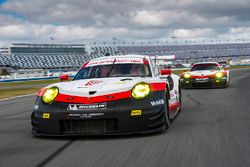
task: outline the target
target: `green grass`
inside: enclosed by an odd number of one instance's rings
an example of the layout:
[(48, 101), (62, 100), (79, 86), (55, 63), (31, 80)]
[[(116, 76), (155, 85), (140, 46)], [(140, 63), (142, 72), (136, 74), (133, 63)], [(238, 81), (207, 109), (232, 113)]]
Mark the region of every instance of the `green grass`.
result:
[(2, 99), (16, 96), (28, 94), (36, 93), (38, 92), (40, 88), (13, 88), (11, 89), (0, 89), (0, 99)]
[(3, 87), (8, 86), (8, 87), (12, 86), (14, 87), (19, 86), (30, 85), (45, 84), (50, 84), (55, 83), (61, 81), (58, 79), (54, 79), (52, 80), (42, 80), (38, 81), (40, 80), (34, 81), (28, 81), (12, 82), (0, 83), (0, 89)]
[[(14, 82), (8, 83), (0, 83), (0, 99), (16, 96), (28, 94), (37, 93), (41, 87), (44, 87), (41, 85), (48, 85), (50, 84), (59, 82), (59, 79), (52, 79), (54, 80), (49, 80), (31, 81)], [(250, 68), (250, 66), (232, 66), (228, 68), (231, 69), (235, 69)], [(184, 72), (183, 70), (173, 70), (173, 73), (178, 75)]]
[(230, 65), (229, 70), (232, 69), (239, 69), (250, 68), (250, 66), (231, 66)]
[(43, 86), (48, 85), (50, 84), (59, 82), (59, 79), (52, 79), (54, 80), (49, 80), (31, 81), (14, 82), (8, 83), (0, 83), (0, 99), (22, 95), (36, 93), (40, 90)]

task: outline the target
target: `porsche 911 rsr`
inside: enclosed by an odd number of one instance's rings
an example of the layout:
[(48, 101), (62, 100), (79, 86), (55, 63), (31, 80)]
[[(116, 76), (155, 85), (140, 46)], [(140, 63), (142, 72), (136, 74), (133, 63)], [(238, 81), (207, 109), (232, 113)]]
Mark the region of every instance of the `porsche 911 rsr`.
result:
[(229, 73), (228, 69), (222, 69), (220, 65), (218, 63), (214, 62), (203, 62), (199, 63), (196, 63), (192, 65), (191, 70), (183, 73), (180, 76), (181, 87), (184, 88), (213, 88), (224, 87), (228, 87), (230, 83)]
[(117, 134), (121, 134), (142, 133), (163, 131), (168, 128), (170, 121), (180, 109), (181, 101), (179, 85), (179, 76), (171, 74), (169, 70), (162, 70), (160, 74), (150, 57), (146, 56), (132, 55), (124, 55), (122, 56), (114, 56), (98, 58), (85, 63), (76, 75), (72, 81), (53, 84), (43, 88), (39, 92), (35, 104), (35, 108), (31, 115), (32, 131), (34, 135), (94, 135)]

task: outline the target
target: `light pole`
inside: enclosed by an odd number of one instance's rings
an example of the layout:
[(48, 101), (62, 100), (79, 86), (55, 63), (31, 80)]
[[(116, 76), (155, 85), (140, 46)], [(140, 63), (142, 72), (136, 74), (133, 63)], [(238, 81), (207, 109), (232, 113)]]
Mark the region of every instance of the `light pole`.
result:
[(55, 41), (54, 37), (51, 36), (50, 38), (51, 42), (52, 46), (53, 44), (54, 39)]

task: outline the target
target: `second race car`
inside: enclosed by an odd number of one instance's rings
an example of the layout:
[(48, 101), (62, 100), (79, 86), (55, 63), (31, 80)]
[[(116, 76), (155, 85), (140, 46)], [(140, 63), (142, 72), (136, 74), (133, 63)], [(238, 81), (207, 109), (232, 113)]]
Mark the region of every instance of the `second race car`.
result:
[(202, 62), (198, 63), (194, 63), (191, 68), (190, 71), (185, 72), (180, 75), (180, 80), (182, 88), (213, 88), (224, 87), (228, 87), (230, 83), (230, 75), (229, 70), (226, 68), (222, 68), (219, 63), (215, 62)]

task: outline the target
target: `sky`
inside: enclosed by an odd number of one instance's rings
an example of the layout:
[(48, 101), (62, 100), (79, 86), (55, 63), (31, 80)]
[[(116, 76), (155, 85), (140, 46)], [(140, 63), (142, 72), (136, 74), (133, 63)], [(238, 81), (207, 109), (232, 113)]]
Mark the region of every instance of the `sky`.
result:
[(28, 43), (79, 43), (110, 40), (114, 42), (129, 41), (157, 41), (180, 40), (184, 41), (191, 40), (207, 39), (224, 40), (246, 40), (250, 41), (250, 0), (227, 0), (223, 1), (215, 0), (0, 0), (0, 45), (23, 42)]

